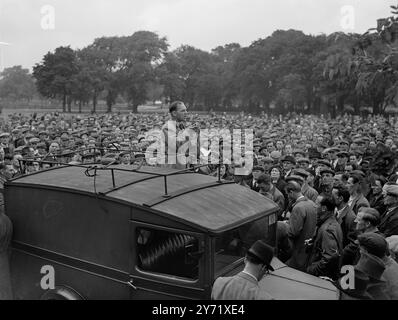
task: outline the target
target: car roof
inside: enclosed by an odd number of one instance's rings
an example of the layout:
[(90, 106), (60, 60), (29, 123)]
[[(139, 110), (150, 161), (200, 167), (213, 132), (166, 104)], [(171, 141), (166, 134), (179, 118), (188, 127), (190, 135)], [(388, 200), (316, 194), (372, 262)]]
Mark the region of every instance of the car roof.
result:
[[(164, 214), (170, 219), (192, 225), (201, 230), (212, 233), (219, 233), (257, 219), (263, 216), (277, 211), (278, 207), (275, 203), (262, 195), (247, 188), (231, 182), (219, 183), (217, 178), (192, 172), (180, 172), (174, 169), (150, 167), (143, 167), (138, 171), (123, 171), (123, 166), (115, 166), (109, 167), (105, 170), (97, 170), (93, 178), (94, 170), (88, 170), (88, 166), (61, 166), (55, 168), (20, 177), (12, 180), (11, 184), (16, 185), (21, 184), (42, 187), (68, 189), (84, 193), (96, 194), (132, 204), (146, 207)], [(167, 187), (167, 196), (165, 196), (165, 179)], [(112, 168), (114, 178), (112, 179)]]

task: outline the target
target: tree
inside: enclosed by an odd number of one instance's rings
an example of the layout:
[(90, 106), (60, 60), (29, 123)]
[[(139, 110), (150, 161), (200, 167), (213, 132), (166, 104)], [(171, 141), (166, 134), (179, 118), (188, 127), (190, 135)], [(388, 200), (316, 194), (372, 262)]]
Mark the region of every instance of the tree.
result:
[(101, 37), (103, 38), (98, 38), (90, 45), (82, 50), (79, 57), (89, 66), (91, 79), (90, 83), (92, 87), (92, 94), (93, 110), (95, 113), (99, 94), (103, 91), (105, 92), (105, 98), (108, 112), (112, 112), (112, 106), (115, 102), (118, 94), (122, 92), (122, 88), (121, 70), (123, 66), (121, 62), (122, 60), (122, 54), (121, 41), (119, 37)]
[(38, 91), (44, 96), (50, 98), (62, 98), (63, 109), (64, 113), (66, 110), (66, 106), (68, 103), (69, 111), (71, 111), (72, 96), (71, 98), (73, 84), (72, 79), (79, 71), (76, 54), (76, 52), (69, 47), (60, 47), (56, 49), (54, 53), (48, 52), (44, 57), (42, 62), (34, 66), (33, 71), (33, 75), (35, 78)]
[(23, 99), (28, 100), (32, 99), (37, 93), (34, 79), (33, 78), (28, 69), (23, 69), (22, 66), (14, 66), (14, 67), (3, 69), (5, 70), (1, 73), (0, 88), (0, 98), (15, 100)]
[(156, 77), (156, 69), (161, 65), (168, 48), (168, 44), (166, 38), (161, 38), (155, 33), (147, 31), (137, 31), (132, 36), (120, 38), (119, 42), (121, 70), (120, 71), (120, 79), (122, 79), (122, 84), (123, 90), (127, 98), (129, 104), (135, 113), (139, 105), (146, 102), (148, 95), (148, 90), (150, 83), (158, 81)]

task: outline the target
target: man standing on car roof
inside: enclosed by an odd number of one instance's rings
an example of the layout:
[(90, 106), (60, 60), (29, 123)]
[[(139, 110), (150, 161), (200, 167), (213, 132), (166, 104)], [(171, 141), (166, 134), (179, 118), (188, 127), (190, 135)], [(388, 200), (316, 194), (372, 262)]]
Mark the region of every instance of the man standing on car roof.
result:
[(185, 125), (187, 114), (187, 108), (183, 102), (179, 101), (174, 101), (176, 102), (171, 103), (169, 107), (170, 120), (169, 120), (162, 126), (163, 138), (164, 146), (166, 155), (164, 160), (164, 164), (180, 169), (184, 169), (185, 165), (180, 164), (178, 160), (177, 155), (179, 147), (183, 144), (177, 138), (179, 133), (185, 130)]

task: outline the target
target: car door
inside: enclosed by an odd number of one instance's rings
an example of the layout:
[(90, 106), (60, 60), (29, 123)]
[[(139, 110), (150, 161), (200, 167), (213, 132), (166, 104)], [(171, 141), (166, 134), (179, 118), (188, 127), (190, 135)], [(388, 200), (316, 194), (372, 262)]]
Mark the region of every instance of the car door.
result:
[(203, 234), (145, 223), (131, 221), (131, 252), (132, 266), (129, 284), (131, 288), (131, 299), (203, 299), (205, 294), (204, 284), (205, 274), (205, 263), (206, 259), (205, 248), (205, 238)]

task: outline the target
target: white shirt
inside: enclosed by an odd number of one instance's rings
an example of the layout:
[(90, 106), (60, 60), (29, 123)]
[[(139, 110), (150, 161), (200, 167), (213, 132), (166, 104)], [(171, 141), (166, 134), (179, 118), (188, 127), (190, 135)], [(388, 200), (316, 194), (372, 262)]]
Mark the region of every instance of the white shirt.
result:
[(242, 273), (244, 273), (252, 278), (257, 282), (258, 282), (258, 279), (253, 275), (243, 270)]
[(346, 209), (348, 205), (344, 206), (341, 210), (337, 210), (337, 207), (336, 210), (336, 217), (337, 219), (341, 216), (342, 212)]

